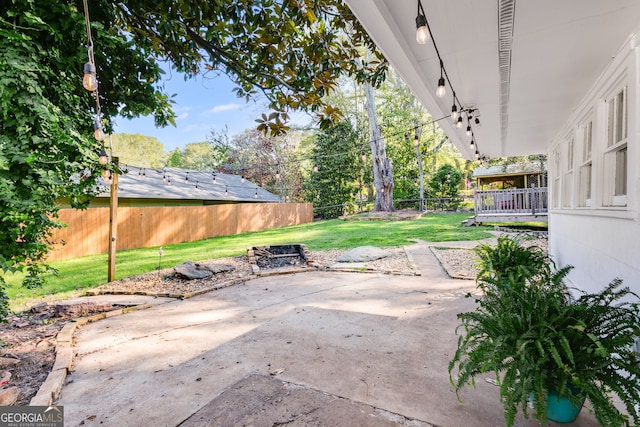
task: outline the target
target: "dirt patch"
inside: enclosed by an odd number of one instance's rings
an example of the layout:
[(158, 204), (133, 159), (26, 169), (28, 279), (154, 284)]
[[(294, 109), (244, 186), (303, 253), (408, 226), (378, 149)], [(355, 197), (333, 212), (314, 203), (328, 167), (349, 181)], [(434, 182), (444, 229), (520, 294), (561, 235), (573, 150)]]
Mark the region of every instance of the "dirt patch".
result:
[(0, 392), (6, 388), (16, 386), (19, 391), (18, 401), (14, 405), (28, 405), (31, 399), (37, 392), (51, 370), (55, 361), (55, 354), (56, 336), (66, 323), (75, 318), (100, 313), (118, 308), (113, 306), (89, 307), (75, 312), (68, 310), (57, 310), (54, 304), (40, 303), (31, 310), (18, 313), (8, 318), (6, 323), (0, 323), (0, 368), (2, 378), (6, 378), (6, 372), (10, 373), (10, 377)]

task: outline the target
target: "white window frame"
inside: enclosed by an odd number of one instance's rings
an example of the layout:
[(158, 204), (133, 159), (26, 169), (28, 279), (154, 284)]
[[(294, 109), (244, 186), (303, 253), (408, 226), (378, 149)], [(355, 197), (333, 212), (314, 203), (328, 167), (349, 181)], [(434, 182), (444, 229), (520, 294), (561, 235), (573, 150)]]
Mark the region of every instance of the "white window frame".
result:
[(553, 200), (553, 208), (559, 209), (561, 205), (560, 201), (561, 197), (561, 189), (560, 185), (561, 169), (560, 152), (560, 148), (558, 147), (553, 150), (552, 155), (554, 177), (552, 190)]
[[(610, 97), (605, 100), (606, 111), (605, 118), (605, 147), (603, 153), (603, 197), (602, 206), (607, 207), (626, 207), (628, 202), (628, 154), (627, 150), (628, 140), (628, 87), (624, 85), (617, 88)], [(624, 153), (624, 164), (620, 165), (620, 156)], [(621, 193), (620, 185), (625, 189)]]
[(566, 169), (563, 177), (562, 190), (562, 208), (571, 208), (573, 204), (573, 187), (574, 189), (573, 180), (574, 160), (575, 140), (573, 136), (566, 141), (566, 160), (565, 167)]
[(593, 141), (593, 118), (589, 117), (579, 128), (580, 143), (581, 151), (581, 158), (578, 171), (578, 206), (588, 208), (592, 207), (593, 189), (593, 163), (592, 159)]

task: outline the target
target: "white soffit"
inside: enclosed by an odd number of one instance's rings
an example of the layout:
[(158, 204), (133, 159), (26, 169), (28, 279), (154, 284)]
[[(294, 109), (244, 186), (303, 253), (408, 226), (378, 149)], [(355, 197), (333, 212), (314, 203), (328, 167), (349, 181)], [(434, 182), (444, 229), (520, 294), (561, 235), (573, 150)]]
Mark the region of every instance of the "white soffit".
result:
[[(615, 54), (640, 23), (640, 0), (423, 0), (422, 4), (446, 69), (458, 97), (463, 104), (478, 106), (482, 127), (473, 128), (480, 151), (491, 157), (542, 153)], [(345, 0), (393, 66), (403, 78), (423, 105), (436, 119), (450, 114), (452, 101), (450, 90), (443, 99), (435, 98), (434, 92), (439, 73), (439, 64), (432, 44), (420, 45), (415, 41), (415, 19), (417, 12), (417, 0)], [(445, 119), (439, 123), (467, 159), (474, 157), (463, 129), (456, 129)]]

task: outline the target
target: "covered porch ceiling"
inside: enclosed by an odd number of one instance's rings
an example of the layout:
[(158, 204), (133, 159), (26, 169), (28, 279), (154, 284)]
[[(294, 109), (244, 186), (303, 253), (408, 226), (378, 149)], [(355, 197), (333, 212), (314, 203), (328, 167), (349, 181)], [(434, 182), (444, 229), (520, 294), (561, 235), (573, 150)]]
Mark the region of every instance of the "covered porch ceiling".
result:
[[(422, 46), (416, 42), (417, 0), (345, 0), (352, 10), (392, 65), (410, 87), (414, 94), (435, 119), (450, 115), (453, 102), (451, 88), (447, 85), (444, 98), (436, 98), (435, 93), (440, 72), (434, 39), (451, 83), (462, 106), (478, 108), (480, 126), (472, 125), (476, 143), (481, 155), (497, 157), (545, 153), (549, 143), (623, 44), (637, 29), (640, 19), (640, 0), (421, 0), (432, 34), (432, 39)], [(465, 133), (467, 125), (466, 120), (461, 130), (453, 126), (451, 120), (442, 120), (438, 123), (467, 159), (475, 158), (475, 150), (470, 147), (470, 139)]]

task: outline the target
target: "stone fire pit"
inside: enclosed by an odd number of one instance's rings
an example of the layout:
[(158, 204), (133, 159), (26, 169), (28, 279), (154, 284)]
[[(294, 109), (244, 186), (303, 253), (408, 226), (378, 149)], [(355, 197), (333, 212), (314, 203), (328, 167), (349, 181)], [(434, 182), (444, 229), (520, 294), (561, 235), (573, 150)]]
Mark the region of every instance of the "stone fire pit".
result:
[(284, 245), (256, 246), (247, 248), (248, 259), (254, 274), (260, 275), (264, 275), (266, 270), (272, 270), (277, 269), (280, 273), (284, 269), (287, 273), (292, 269), (306, 268), (310, 261), (310, 255), (305, 245), (301, 244), (282, 244)]

